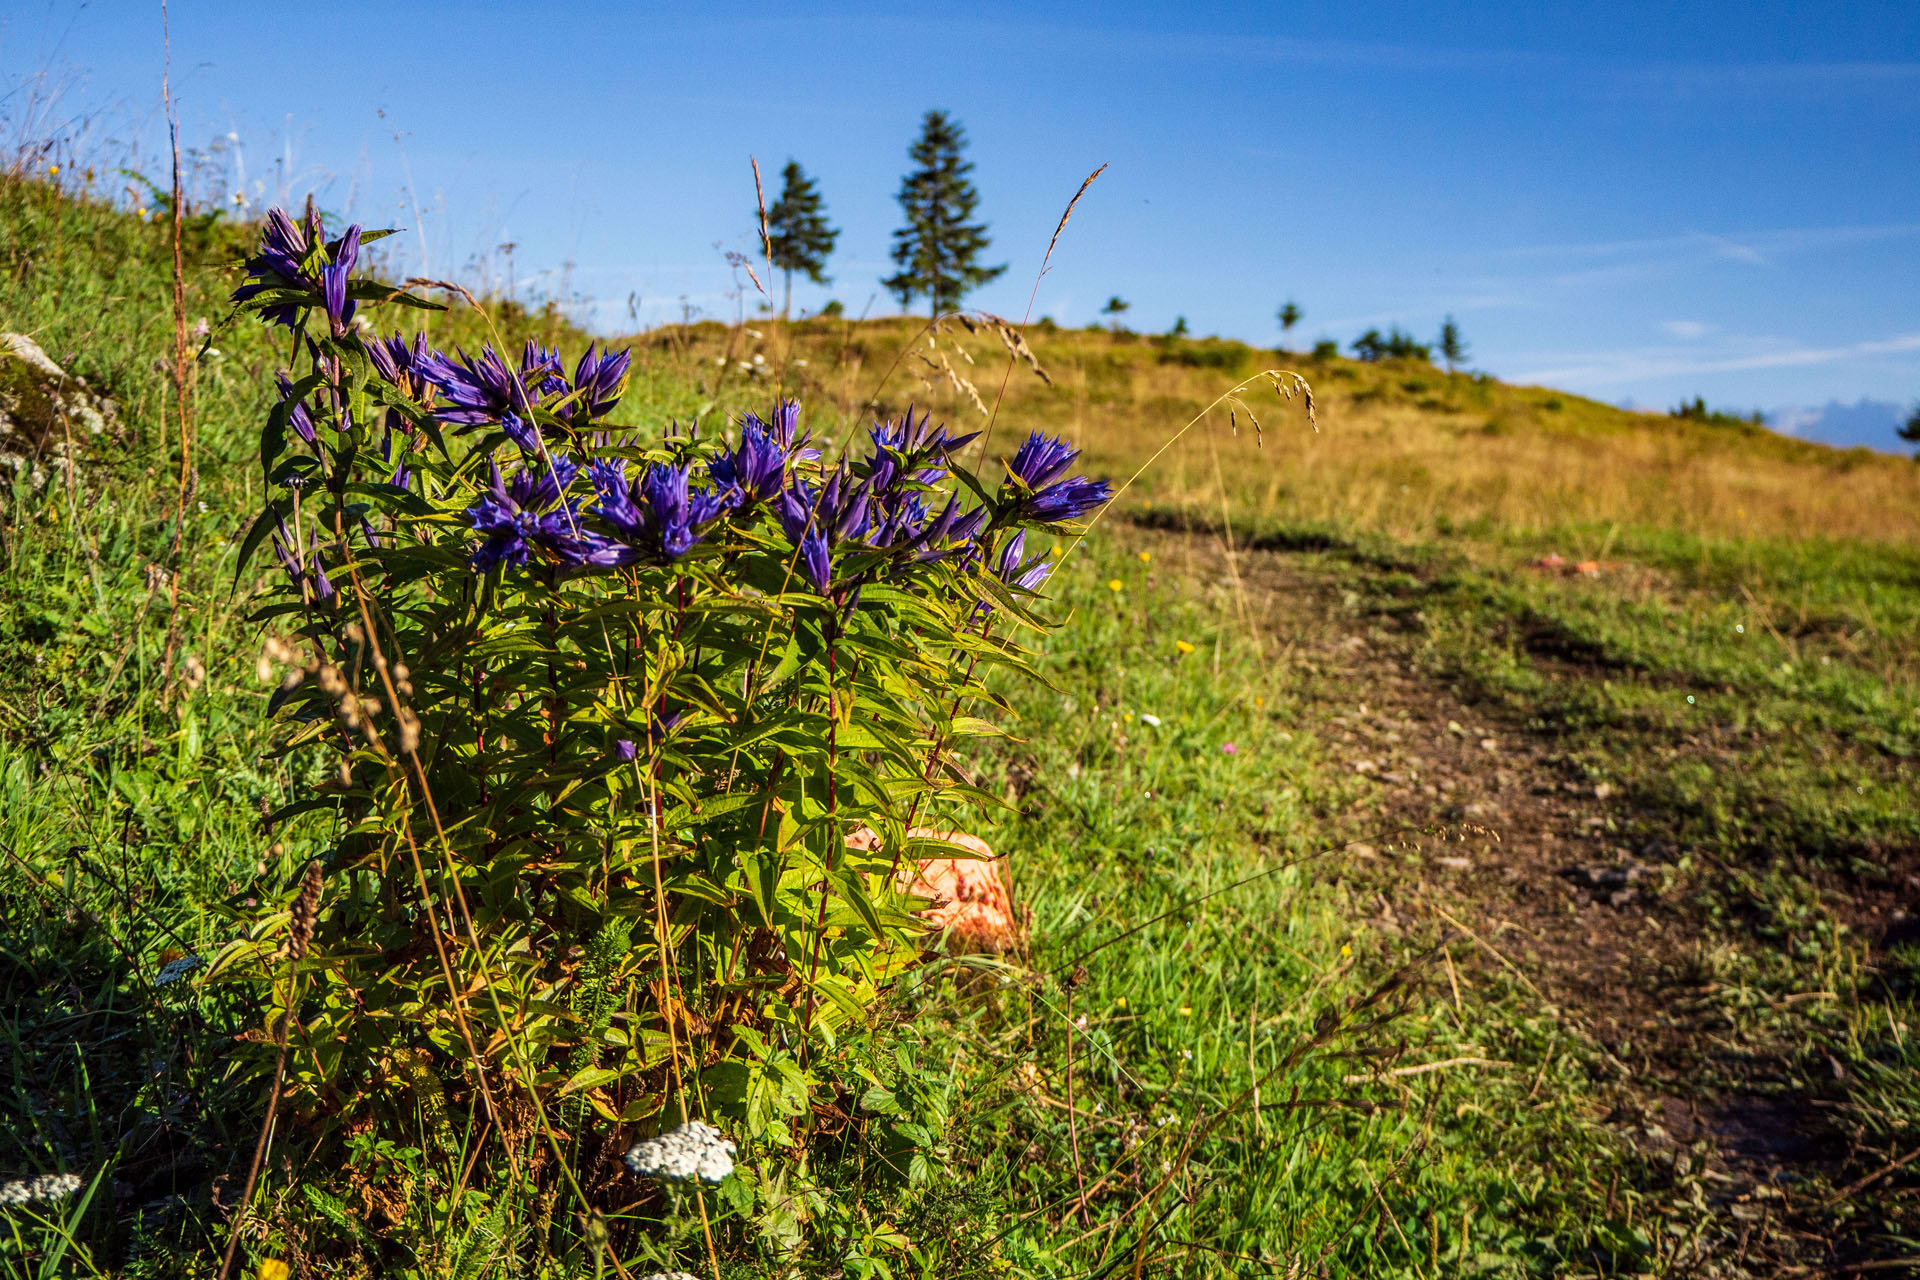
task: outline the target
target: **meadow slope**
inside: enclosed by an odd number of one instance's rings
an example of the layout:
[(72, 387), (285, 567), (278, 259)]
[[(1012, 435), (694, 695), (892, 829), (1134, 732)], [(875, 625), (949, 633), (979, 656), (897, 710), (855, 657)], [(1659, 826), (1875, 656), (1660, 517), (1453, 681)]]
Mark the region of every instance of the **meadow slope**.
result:
[[(893, 1092), (845, 1096), (805, 1121), (818, 1144), (777, 1220), (681, 1220), (671, 1246), (640, 1245), (667, 1211), (630, 1203), (604, 1168), (605, 1202), (630, 1271), (669, 1265), (730, 1275), (1797, 1275), (1899, 1269), (1920, 1255), (1920, 1093), (1912, 1035), (1920, 824), (1910, 785), (1920, 738), (1920, 470), (1902, 459), (1804, 444), (1743, 426), (1676, 420), (1423, 365), (1304, 360), (1234, 344), (1026, 326), (1021, 358), (988, 322), (765, 320), (670, 327), (633, 337), (632, 426), (724, 429), (732, 415), (798, 394), (819, 438), (855, 440), (875, 416), (921, 405), (1003, 454), (1031, 429), (1068, 435), (1117, 483), (1159, 454), (1051, 583), (1060, 628), (1038, 644), (1048, 687), (1008, 691), (1021, 715), (967, 766), (1002, 803), (974, 824), (1005, 855), (1031, 938), (1003, 961), (940, 960), (898, 985), (877, 1028)], [(308, 764), (271, 753), (258, 639), (233, 570), (277, 350), (260, 331), (220, 325), (248, 228), (189, 227), (188, 315), (213, 327), (194, 382), (192, 495), (174, 552), (178, 425), (168, 417), (169, 274), (163, 228), (28, 182), (0, 181), (0, 330), (22, 332), (121, 406), (121, 425), (65, 488), (17, 480), (5, 506), (0, 612), (0, 1026), (11, 1047), (0, 1171), (99, 1174), (87, 1193), (40, 1217), (10, 1211), (0, 1259), (10, 1274), (206, 1275), (261, 1118), (257, 1061), (232, 1050), (264, 1014), (228, 992), (151, 982), (169, 958), (210, 948), (287, 896), (325, 830), (258, 828)], [(595, 1270), (563, 1214), (429, 1169), (405, 1196), (299, 1163), (291, 1134), (247, 1253), (309, 1275), (587, 1275)], [(475, 346), (487, 333), (584, 346), (556, 312), (497, 301), (431, 318), (435, 341)], [(939, 1177), (903, 1177), (862, 1138), (877, 1111), (914, 1099)], [(1312, 385), (1318, 430), (1256, 374), (1294, 368)]]

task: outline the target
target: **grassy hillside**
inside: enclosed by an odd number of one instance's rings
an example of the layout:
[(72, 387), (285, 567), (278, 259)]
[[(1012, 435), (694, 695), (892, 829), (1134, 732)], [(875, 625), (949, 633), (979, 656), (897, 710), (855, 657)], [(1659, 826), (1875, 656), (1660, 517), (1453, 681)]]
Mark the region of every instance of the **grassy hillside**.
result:
[[(404, 1185), (307, 1164), (298, 1127), (279, 1134), (245, 1256), (250, 1274), (561, 1276), (678, 1269), (729, 1276), (1788, 1275), (1898, 1269), (1920, 1253), (1913, 892), (1919, 870), (1920, 481), (1912, 464), (1412, 366), (1293, 361), (1233, 344), (1027, 330), (1044, 382), (989, 330), (886, 321), (670, 327), (635, 338), (632, 426), (702, 425), (799, 393), (814, 431), (842, 441), (912, 401), (963, 428), (997, 403), (988, 457), (1037, 428), (1085, 443), (1095, 469), (1124, 480), (1215, 398), (1267, 366), (1297, 367), (1313, 386), (1320, 430), (1261, 383), (1245, 393), (1261, 427), (1221, 408), (1167, 450), (1057, 575), (1043, 689), (1013, 687), (1016, 733), (966, 762), (973, 781), (1005, 801), (973, 826), (1007, 857), (1031, 940), (1003, 962), (947, 960), (920, 968), (843, 1058), (844, 1095), (804, 1120), (812, 1151), (746, 1150), (790, 1195), (763, 1218), (636, 1198), (618, 1170), (582, 1168), (613, 1252), (574, 1213), (428, 1149)], [(276, 351), (259, 329), (218, 328), (248, 229), (202, 225), (188, 239), (189, 316), (216, 326), (192, 394), (196, 486), (173, 562), (177, 425), (167, 418), (170, 266), (161, 228), (28, 182), (0, 182), (0, 321), (121, 402), (123, 435), (98, 442), (74, 490), (12, 489), (0, 549), (0, 1031), (10, 1044), (0, 1171), (81, 1173), (90, 1189), (41, 1211), (5, 1210), (4, 1274), (209, 1275), (262, 1115), (256, 1042), (266, 1015), (227, 988), (153, 984), (168, 959), (213, 948), (284, 898), (325, 829), (257, 823), (312, 763), (271, 754), (257, 635), (232, 576)], [(497, 304), (432, 318), (436, 342), (473, 345), (488, 333), (584, 346), (560, 317)], [(902, 1180), (880, 1156), (881, 1111), (896, 1102), (924, 1124), (937, 1177)]]
[(1243, 411), (1234, 435), (1224, 406), (1139, 480), (1136, 501), (1217, 506), (1222, 480), (1235, 519), (1258, 525), (1340, 524), (1411, 538), (1464, 529), (1537, 539), (1590, 530), (1636, 526), (1706, 539), (1829, 538), (1911, 545), (1920, 531), (1920, 471), (1896, 457), (1801, 442), (1757, 427), (1630, 412), (1566, 393), (1403, 361), (1316, 360), (1219, 340), (1172, 339), (1029, 326), (1024, 335), (1051, 386), (1010, 358), (990, 329), (972, 333), (949, 319), (931, 336), (924, 320), (758, 322), (744, 331), (709, 323), (655, 330), (638, 341), (653, 363), (720, 394), (744, 381), (785, 389), (847, 415), (916, 401), (957, 420), (981, 417), (946, 369), (971, 382), (1008, 441), (1041, 426), (1084, 442), (1094, 464), (1127, 477), (1176, 430), (1240, 380), (1268, 368), (1298, 370), (1313, 386), (1321, 431), (1308, 431), (1298, 402), (1284, 403), (1262, 386), (1244, 396), (1265, 430), (1259, 446)]

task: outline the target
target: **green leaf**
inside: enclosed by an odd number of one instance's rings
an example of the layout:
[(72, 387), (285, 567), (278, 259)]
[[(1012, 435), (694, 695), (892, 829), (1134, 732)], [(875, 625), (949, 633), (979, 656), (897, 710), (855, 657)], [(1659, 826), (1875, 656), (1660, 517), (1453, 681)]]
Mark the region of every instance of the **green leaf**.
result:
[(271, 500), (256, 518), (243, 541), (237, 558), (234, 575), (234, 585), (236, 589), (241, 576), (259, 544), (291, 510), (291, 498)]

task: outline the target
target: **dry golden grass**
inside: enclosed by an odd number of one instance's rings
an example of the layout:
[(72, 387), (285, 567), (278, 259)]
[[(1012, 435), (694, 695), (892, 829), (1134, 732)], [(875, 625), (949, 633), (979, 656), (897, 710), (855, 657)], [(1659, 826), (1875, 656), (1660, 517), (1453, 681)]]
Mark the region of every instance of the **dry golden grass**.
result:
[(887, 320), (670, 326), (635, 340), (642, 361), (704, 380), (703, 392), (728, 405), (781, 391), (806, 398), (813, 422), (831, 405), (851, 430), (873, 415), (919, 404), (958, 424), (984, 422), (971, 394), (998, 411), (987, 449), (1010, 450), (1029, 429), (1065, 434), (1086, 449), (1089, 469), (1123, 480), (1220, 393), (1265, 367), (1298, 369), (1314, 386), (1320, 430), (1309, 427), (1299, 400), (1283, 404), (1264, 383), (1246, 393), (1260, 420), (1259, 442), (1245, 415), (1222, 408), (1173, 447), (1127, 496), (1132, 504), (1195, 506), (1217, 514), (1223, 488), (1235, 523), (1326, 521), (1410, 536), (1481, 521), (1520, 533), (1578, 524), (1644, 526), (1715, 537), (1825, 537), (1886, 542), (1920, 542), (1920, 468), (1905, 459), (1796, 441), (1759, 430), (1632, 412), (1549, 389), (1513, 386), (1422, 365), (1286, 357), (1219, 340), (1177, 341), (1029, 325), (1024, 334), (1050, 383), (1016, 360), (990, 327)]

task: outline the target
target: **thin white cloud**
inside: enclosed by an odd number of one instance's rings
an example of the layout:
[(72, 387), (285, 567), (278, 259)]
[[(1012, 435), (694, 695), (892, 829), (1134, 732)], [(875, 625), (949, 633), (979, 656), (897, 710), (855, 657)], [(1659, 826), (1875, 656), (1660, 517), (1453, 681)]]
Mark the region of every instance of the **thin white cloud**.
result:
[(1726, 257), (1750, 260), (1832, 246), (1920, 236), (1920, 221), (1885, 224), (1761, 229), (1726, 233), (1689, 232), (1671, 236), (1578, 243), (1557, 243), (1512, 247), (1494, 252), (1495, 257), (1600, 257), (1637, 256), (1705, 249)]
[(1514, 374), (1510, 380), (1521, 383), (1591, 387), (1602, 387), (1656, 378), (1793, 367), (1808, 367), (1879, 356), (1920, 352), (1920, 333), (1911, 333), (1835, 347), (1796, 346), (1718, 358), (1702, 358), (1683, 352), (1638, 350), (1595, 354), (1560, 366), (1528, 370)]
[(1704, 322), (1682, 319), (1674, 319), (1661, 322), (1659, 328), (1676, 338), (1685, 341), (1696, 341), (1713, 332), (1716, 326)]

